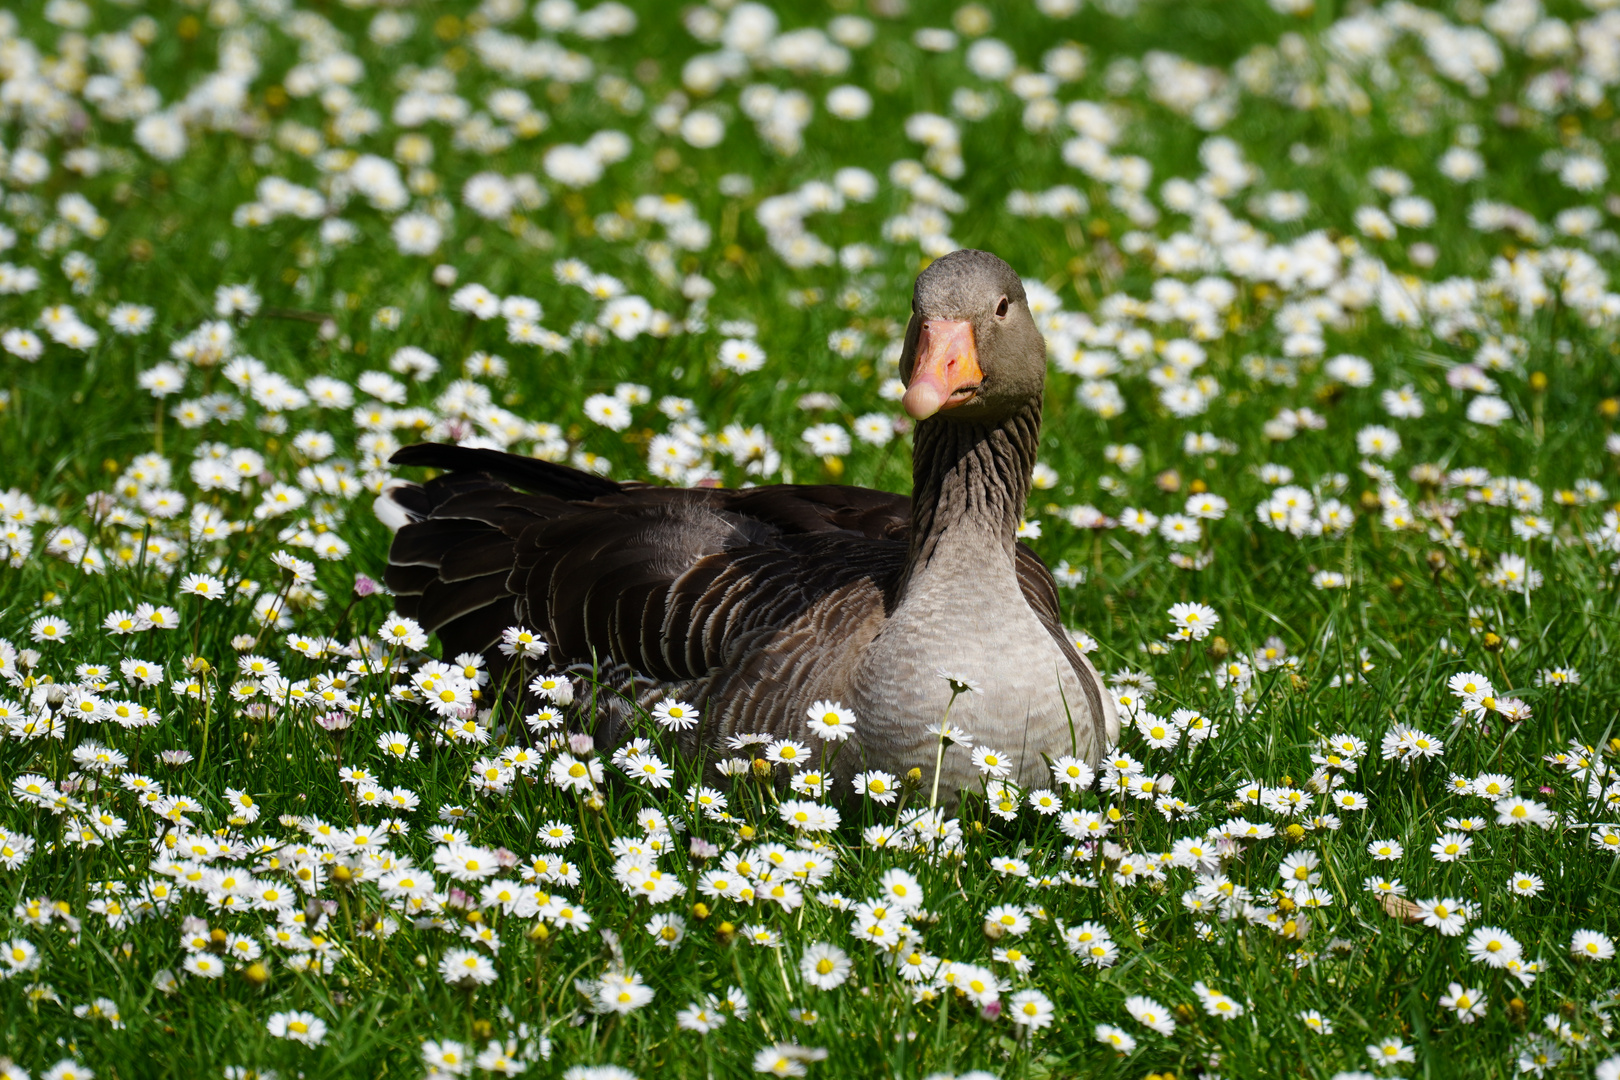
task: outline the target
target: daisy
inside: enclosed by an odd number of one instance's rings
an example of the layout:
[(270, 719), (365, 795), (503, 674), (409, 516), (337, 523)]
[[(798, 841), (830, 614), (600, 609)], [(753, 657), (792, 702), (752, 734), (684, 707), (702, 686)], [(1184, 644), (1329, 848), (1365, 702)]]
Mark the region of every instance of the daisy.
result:
[(72, 634), (72, 628), (67, 621), (59, 618), (47, 616), (34, 620), (30, 625), (30, 635), (33, 640), (41, 643), (62, 641)]
[[(1509, 825), (1528, 825), (1533, 824), (1545, 829), (1551, 828), (1556, 822), (1556, 817), (1547, 806), (1537, 801), (1510, 796), (1495, 803), (1498, 824)], [(1614, 843), (1607, 843), (1599, 845), (1611, 850), (1620, 845), (1620, 838)]]
[(438, 1041), (428, 1040), (422, 1044), (422, 1055), (424, 1062), (430, 1069), (454, 1075), (466, 1072), (468, 1067), (468, 1050), (462, 1043), (451, 1040)]
[(1205, 605), (1193, 603), (1178, 603), (1171, 606), (1168, 613), (1177, 628), (1176, 635), (1194, 640), (1204, 640), (1220, 621), (1220, 616), (1211, 608)]
[(1368, 844), (1367, 850), (1376, 860), (1387, 861), (1399, 860), (1404, 855), (1404, 847), (1396, 840), (1376, 840)]
[(1044, 816), (1055, 814), (1062, 810), (1062, 804), (1057, 794), (1046, 788), (1032, 790), (1028, 794), (1029, 805), (1035, 812)]
[(916, 878), (902, 868), (893, 867), (885, 872), (879, 883), (879, 893), (883, 900), (905, 911), (913, 911), (920, 910), (924, 902), (924, 892)]
[[(977, 681), (961, 673), (944, 669), (937, 669), (936, 674), (947, 682), (950, 686), (953, 696), (965, 693), (982, 693), (982, 688)], [(970, 741), (963, 744), (970, 745)]]
[(1437, 862), (1453, 862), (1465, 857), (1471, 849), (1473, 841), (1471, 837), (1462, 832), (1449, 832), (1441, 835), (1428, 849)]
[(1334, 1026), (1331, 1021), (1324, 1017), (1315, 1009), (1301, 1011), (1297, 1016), (1310, 1030), (1320, 1035), (1331, 1035), (1334, 1031)]
[(1033, 969), (1033, 961), (1022, 950), (1015, 948), (998, 948), (992, 951), (992, 956), (995, 962), (1009, 964), (1019, 975), (1028, 975)]
[(984, 921), (988, 933), (990, 928), (994, 928), (998, 934), (1003, 933), (1018, 936), (1028, 931), (1031, 925), (1028, 917), (1021, 908), (1013, 905), (998, 905), (987, 912)]
[(124, 635), (136, 633), (140, 628), (138, 623), (133, 613), (126, 610), (121, 609), (110, 612), (103, 621), (103, 628), (113, 635)]
[(792, 740), (778, 740), (773, 742), (766, 748), (764, 756), (767, 761), (796, 768), (810, 760), (809, 750), (804, 745)]
[(766, 353), (757, 343), (751, 340), (733, 338), (722, 341), (719, 351), (718, 360), (723, 368), (738, 374), (747, 374), (762, 368), (766, 360)]
[(972, 756), (973, 764), (981, 774), (998, 779), (1004, 778), (1009, 775), (1012, 765), (1010, 759), (1000, 751), (985, 747), (979, 747), (974, 750)]
[(793, 1043), (777, 1043), (756, 1052), (752, 1062), (753, 1072), (778, 1077), (801, 1077), (807, 1074), (806, 1062), (820, 1060), (826, 1055), (826, 1050), (805, 1048)]
[(379, 735), (375, 741), (377, 748), (389, 756), (399, 760), (416, 760), (420, 754), (418, 744), (404, 731), (390, 731)]
[(197, 596), (204, 599), (213, 600), (221, 599), (225, 594), (225, 586), (221, 580), (211, 575), (193, 573), (185, 576), (180, 582), (178, 588), (181, 593)]
[[(41, 1075), (40, 1080), (93, 1080), (95, 1072), (72, 1058), (64, 1058), (59, 1060)], [(11, 1075), (18, 1076), (27, 1076), (20, 1070), (15, 1070)], [(15, 1069), (8, 1061), (8, 1069)]]
[(811, 730), (817, 735), (826, 740), (840, 742), (848, 738), (852, 734), (856, 721), (855, 713), (838, 703), (829, 701), (816, 701), (807, 711), (809, 717)]
[(1142, 711), (1135, 717), (1135, 725), (1150, 747), (1157, 749), (1173, 749), (1179, 741), (1181, 733), (1175, 725), (1146, 711)]
[(633, 754), (625, 762), (626, 773), (633, 779), (655, 789), (667, 788), (675, 772), (654, 754)]
[(1368, 1045), (1365, 1050), (1376, 1066), (1385, 1067), (1403, 1063), (1414, 1063), (1416, 1059), (1414, 1048), (1405, 1044), (1401, 1038), (1397, 1036), (1382, 1040), (1377, 1043)]
[(882, 771), (869, 771), (856, 774), (852, 779), (853, 790), (881, 805), (888, 805), (894, 802), (898, 793), (897, 781), (893, 775)]
[(267, 1029), (272, 1036), (300, 1042), (308, 1046), (318, 1046), (324, 1041), (327, 1030), (327, 1024), (312, 1013), (297, 1011), (273, 1013), (267, 1021)]
[(845, 952), (833, 945), (819, 942), (807, 947), (801, 958), (800, 971), (806, 983), (824, 990), (832, 990), (843, 984), (848, 979), (851, 968), (851, 961)]
[(1600, 932), (1582, 929), (1575, 932), (1571, 939), (1570, 952), (1575, 958), (1593, 961), (1603, 961), (1612, 958), (1615, 953), (1614, 943), (1608, 936)]
[(518, 657), (536, 657), (544, 655), (550, 647), (537, 633), (521, 627), (513, 626), (502, 631), (500, 650), (504, 655)]
[(1070, 755), (1064, 755), (1051, 762), (1051, 769), (1055, 782), (1062, 786), (1080, 790), (1088, 789), (1095, 780), (1095, 773), (1088, 764)]
[(1005, 1013), (1013, 1023), (1035, 1030), (1046, 1028), (1053, 1023), (1055, 1011), (1051, 1000), (1040, 991), (1031, 989), (1018, 992), (1010, 998)]
[(741, 927), (740, 935), (751, 944), (757, 947), (776, 948), (781, 944), (781, 935), (776, 931), (766, 927), (752, 924), (745, 924)]
[(146, 332), (151, 326), (154, 320), (154, 312), (152, 308), (130, 303), (121, 303), (113, 308), (106, 318), (114, 332), (125, 336), (138, 336)]
[(880, 413), (864, 414), (857, 418), (854, 424), (856, 437), (864, 443), (879, 447), (888, 445), (895, 435), (895, 422), (888, 414)]
[(1132, 996), (1125, 999), (1124, 1008), (1136, 1021), (1167, 1037), (1173, 1034), (1176, 1028), (1176, 1022), (1165, 1007), (1153, 999), (1143, 996)]
[(692, 1004), (676, 1013), (676, 1025), (678, 1029), (705, 1034), (718, 1028), (726, 1022), (727, 1016), (711, 1001)]
[(824, 423), (811, 426), (802, 433), (801, 438), (810, 452), (820, 457), (838, 457), (848, 454), (853, 446), (849, 434), (840, 424)]
[(1223, 993), (1208, 987), (1202, 981), (1194, 982), (1193, 990), (1208, 1014), (1229, 1021), (1244, 1013), (1245, 1007)]
[(1538, 875), (1530, 873), (1519, 872), (1512, 875), (1508, 882), (1508, 889), (1511, 894), (1517, 897), (1527, 898), (1532, 897), (1540, 893), (1544, 887), (1543, 879)]
[(699, 713), (694, 707), (682, 701), (662, 700), (653, 707), (651, 715), (658, 724), (667, 730), (687, 730), (699, 721)]
[(575, 835), (574, 827), (562, 821), (551, 821), (541, 825), (537, 832), (537, 838), (541, 844), (550, 849), (558, 849), (564, 847), (573, 842)]
[(1476, 989), (1465, 989), (1460, 983), (1450, 982), (1446, 994), (1438, 1000), (1441, 1007), (1455, 1012), (1460, 1022), (1464, 1024), (1470, 1024), (1485, 1015), (1487, 1004), (1481, 992)]
[(1455, 936), (1461, 934), (1468, 920), (1468, 914), (1460, 901), (1450, 898), (1417, 901), (1418, 912), (1424, 925), (1437, 929), (1442, 936)]
[(535, 695), (558, 706), (565, 706), (573, 702), (573, 685), (568, 678), (558, 675), (541, 675), (530, 681), (528, 688)]
[(493, 962), (480, 953), (470, 949), (457, 948), (446, 951), (439, 964), (439, 970), (445, 982), (451, 985), (466, 984), (487, 985), (495, 981), (497, 974)]

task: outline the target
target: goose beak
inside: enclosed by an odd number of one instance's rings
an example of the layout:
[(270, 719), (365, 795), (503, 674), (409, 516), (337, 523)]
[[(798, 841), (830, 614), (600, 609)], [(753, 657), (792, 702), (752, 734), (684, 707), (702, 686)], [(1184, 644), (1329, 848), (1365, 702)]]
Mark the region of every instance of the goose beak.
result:
[(902, 401), (905, 410), (914, 420), (921, 421), (943, 410), (969, 402), (979, 391), (983, 376), (978, 360), (972, 323), (967, 320), (926, 320), (921, 323), (911, 380)]

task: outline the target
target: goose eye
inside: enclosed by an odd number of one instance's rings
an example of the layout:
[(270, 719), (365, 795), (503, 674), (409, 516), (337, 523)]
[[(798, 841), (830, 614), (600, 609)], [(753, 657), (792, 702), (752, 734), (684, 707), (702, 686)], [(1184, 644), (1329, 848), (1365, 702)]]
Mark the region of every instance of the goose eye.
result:
[(996, 310), (996, 314), (998, 318), (1004, 318), (1008, 314), (1009, 304), (1007, 297), (1002, 297)]

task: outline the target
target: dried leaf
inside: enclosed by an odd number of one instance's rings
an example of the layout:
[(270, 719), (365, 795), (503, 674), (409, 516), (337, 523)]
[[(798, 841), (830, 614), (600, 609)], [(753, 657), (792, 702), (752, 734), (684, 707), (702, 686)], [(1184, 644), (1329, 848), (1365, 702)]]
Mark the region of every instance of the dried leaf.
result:
[(1410, 923), (1416, 923), (1421, 921), (1421, 913), (1417, 904), (1403, 897), (1390, 893), (1381, 893), (1379, 897), (1380, 904), (1387, 914), (1394, 918)]

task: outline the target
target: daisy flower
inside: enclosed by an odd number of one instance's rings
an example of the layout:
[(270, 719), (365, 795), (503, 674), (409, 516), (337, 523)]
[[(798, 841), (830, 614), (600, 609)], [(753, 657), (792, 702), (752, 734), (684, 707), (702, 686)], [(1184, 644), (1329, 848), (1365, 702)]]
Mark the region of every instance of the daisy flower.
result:
[(973, 751), (972, 762), (981, 774), (998, 779), (1004, 778), (1010, 774), (1012, 767), (1012, 761), (1003, 752), (987, 747), (978, 747)]
[(488, 985), (496, 979), (497, 972), (492, 961), (482, 954), (471, 949), (457, 948), (446, 951), (439, 964), (439, 970), (445, 982), (452, 985), (465, 984)]
[(1468, 913), (1460, 901), (1449, 898), (1416, 901), (1418, 911), (1422, 924), (1436, 929), (1443, 936), (1455, 936), (1461, 934), (1469, 918)]
[(1297, 1014), (1298, 1018), (1303, 1022), (1308, 1029), (1320, 1035), (1331, 1035), (1334, 1031), (1334, 1026), (1331, 1021), (1321, 1015), (1319, 1011), (1312, 1009), (1308, 1009)]
[(982, 687), (977, 681), (961, 673), (947, 670), (942, 668), (935, 673), (949, 684), (953, 695), (971, 692), (978, 693), (982, 692)]
[(831, 944), (817, 942), (806, 948), (801, 958), (800, 972), (806, 983), (820, 989), (831, 990), (841, 985), (848, 979), (852, 963), (844, 951)]
[(1470, 1024), (1485, 1015), (1487, 1004), (1480, 990), (1464, 988), (1460, 983), (1454, 981), (1449, 983), (1447, 991), (1439, 1000), (1440, 1007), (1454, 1011), (1462, 1024)]
[(853, 790), (881, 805), (888, 805), (894, 802), (898, 793), (897, 781), (893, 775), (882, 771), (869, 771), (856, 774), (852, 779)]
[(1168, 613), (1176, 628), (1175, 636), (1203, 641), (1220, 621), (1220, 616), (1211, 608), (1203, 604), (1191, 603), (1178, 603), (1171, 606)]
[(856, 718), (854, 712), (833, 701), (816, 701), (807, 711), (812, 732), (825, 740), (839, 742), (849, 738), (856, 723)]
[(1035, 1030), (1046, 1028), (1053, 1023), (1055, 1012), (1053, 1004), (1049, 998), (1038, 990), (1031, 989), (1016, 992), (1009, 1000), (1005, 1013), (1013, 1023)]
[(1570, 952), (1573, 957), (1593, 961), (1604, 961), (1612, 958), (1616, 952), (1612, 939), (1600, 932), (1582, 929), (1575, 932), (1571, 939)]
[(307, 1046), (318, 1046), (324, 1041), (327, 1031), (327, 1024), (312, 1013), (299, 1011), (275, 1012), (267, 1019), (267, 1029), (272, 1036), (299, 1042)]
[(226, 591), (224, 584), (220, 579), (211, 575), (194, 573), (184, 576), (178, 586), (179, 592), (209, 600), (223, 599)]
[(1404, 1063), (1414, 1063), (1416, 1059), (1414, 1048), (1405, 1044), (1401, 1038), (1397, 1036), (1385, 1039), (1366, 1047), (1367, 1054), (1378, 1067), (1386, 1067)]
[(1143, 996), (1132, 996), (1125, 999), (1124, 1006), (1127, 1013), (1138, 1022), (1167, 1037), (1173, 1034), (1176, 1028), (1176, 1022), (1167, 1009), (1154, 999)]
[(687, 730), (699, 721), (699, 713), (695, 708), (686, 702), (675, 700), (662, 700), (655, 705), (651, 712), (652, 717), (659, 725), (667, 730)]
[(65, 620), (50, 616), (35, 619), (30, 625), (30, 636), (34, 641), (42, 643), (57, 642), (65, 639), (72, 634), (71, 625)]
[(1540, 893), (1544, 887), (1544, 881), (1539, 875), (1525, 872), (1516, 872), (1510, 878), (1507, 886), (1510, 893), (1516, 897), (1527, 898), (1532, 897)]

